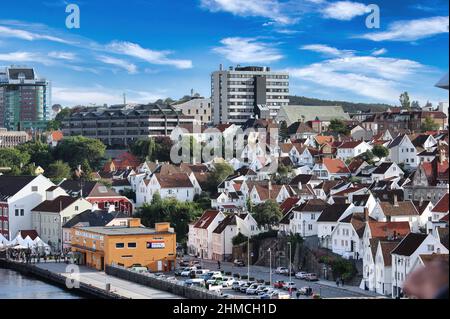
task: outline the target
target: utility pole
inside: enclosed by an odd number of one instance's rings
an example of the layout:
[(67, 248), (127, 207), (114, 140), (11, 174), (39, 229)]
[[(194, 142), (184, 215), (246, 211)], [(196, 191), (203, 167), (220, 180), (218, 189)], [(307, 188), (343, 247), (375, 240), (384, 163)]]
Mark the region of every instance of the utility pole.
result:
[(272, 286), (272, 259), (271, 248), (268, 249), (269, 253), (269, 265), (270, 271), (269, 275), (270, 281), (269, 279), (271, 288)]
[(247, 272), (247, 281), (251, 280), (250, 279), (250, 239), (249, 235), (247, 238), (247, 248), (248, 262), (247, 269), (248, 267)]

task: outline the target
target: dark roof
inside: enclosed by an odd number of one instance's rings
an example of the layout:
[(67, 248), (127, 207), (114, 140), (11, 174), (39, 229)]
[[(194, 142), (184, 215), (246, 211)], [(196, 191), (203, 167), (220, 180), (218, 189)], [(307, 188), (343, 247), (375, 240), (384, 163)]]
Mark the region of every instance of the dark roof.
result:
[(366, 194), (362, 195), (354, 195), (352, 196), (353, 204), (356, 206), (365, 206), (370, 197), (370, 194)]
[(22, 230), (18, 232), (20, 233), (20, 234), (23, 239), (25, 239), (28, 235), (33, 241), (37, 236), (38, 238), (38, 234), (36, 230)]
[(392, 141), (388, 146), (388, 148), (392, 148), (399, 145), (402, 141), (405, 136), (405, 134), (401, 134), (399, 135), (395, 138)]
[(438, 232), (439, 239), (442, 245), (444, 245), (448, 250), (449, 248), (449, 228), (445, 228), (439, 227), (437, 229), (437, 234)]
[(348, 208), (351, 204), (332, 204), (324, 209), (321, 214), (317, 220), (317, 222), (337, 222), (339, 219)]
[(220, 234), (225, 230), (227, 226), (236, 225), (237, 225), (236, 218), (237, 218), (235, 214), (231, 214), (231, 215), (226, 216), (223, 220), (219, 222), (218, 226), (213, 230), (213, 233)]
[(395, 254), (404, 256), (408, 256), (412, 255), (427, 237), (428, 235), (416, 233), (409, 233), (396, 247), (392, 252), (392, 254)]
[(91, 181), (71, 180), (64, 180), (59, 186), (67, 192), (70, 196), (75, 197), (81, 197), (81, 191), (82, 189), (82, 194), (84, 198), (91, 197), (102, 197), (121, 196), (113, 190), (99, 183)]
[(385, 174), (387, 171), (393, 164), (392, 162), (384, 162), (378, 166), (372, 173), (373, 174)]
[(86, 223), (90, 227), (96, 227), (105, 226), (115, 218), (125, 218), (129, 216), (121, 212), (114, 212), (110, 213), (105, 210), (99, 210), (95, 211), (87, 210), (77, 215), (64, 224), (62, 228), (71, 228), (80, 223)]
[(445, 213), (449, 211), (449, 193), (446, 193), (439, 201), (436, 205), (432, 210), (432, 212)]
[(59, 186), (53, 186), (49, 188), (45, 191), (50, 192), (56, 190)]
[(59, 213), (63, 210), (65, 209), (78, 200), (78, 198), (76, 198), (69, 196), (60, 196), (52, 200), (46, 200), (31, 210), (31, 211), (38, 212), (44, 212)]
[(286, 198), (282, 204), (280, 205), (280, 209), (283, 214), (285, 214), (291, 211), (295, 205), (299, 202), (299, 198), (295, 197), (288, 197), (290, 198)]
[(200, 218), (195, 224), (194, 227), (197, 228), (207, 229), (209, 226), (220, 212), (216, 210), (206, 210)]
[(294, 210), (296, 211), (301, 212), (322, 212), (329, 204), (326, 202), (320, 199), (312, 199), (303, 203), (298, 207)]
[(379, 243), (381, 247), (381, 251), (383, 256), (384, 265), (387, 266), (391, 266), (392, 264), (392, 258), (391, 253), (399, 243), (399, 241), (380, 241)]
[(0, 175), (0, 201), (6, 201), (8, 198), (13, 196), (36, 178), (35, 176), (10, 176)]
[(305, 184), (306, 184), (312, 180), (313, 179), (313, 175), (303, 174), (299, 174), (293, 178), (289, 184), (292, 185), (298, 185), (298, 183)]

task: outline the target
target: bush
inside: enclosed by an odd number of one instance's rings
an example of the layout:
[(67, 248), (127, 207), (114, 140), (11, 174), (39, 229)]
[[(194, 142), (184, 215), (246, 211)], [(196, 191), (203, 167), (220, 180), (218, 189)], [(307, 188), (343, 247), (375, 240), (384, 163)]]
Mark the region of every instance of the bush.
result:
[(247, 242), (248, 238), (241, 233), (237, 233), (239, 234), (235, 236), (232, 238), (232, 244), (235, 246), (239, 245), (245, 242)]
[(250, 277), (249, 280), (250, 281), (255, 281), (255, 278), (254, 277)]
[(252, 237), (251, 238), (252, 242), (254, 240), (261, 240), (269, 238), (276, 238), (278, 235), (278, 231), (276, 230), (269, 230), (269, 231), (261, 233)]
[(243, 275), (242, 274), (241, 279), (245, 280), (249, 278), (248, 277), (247, 275)]

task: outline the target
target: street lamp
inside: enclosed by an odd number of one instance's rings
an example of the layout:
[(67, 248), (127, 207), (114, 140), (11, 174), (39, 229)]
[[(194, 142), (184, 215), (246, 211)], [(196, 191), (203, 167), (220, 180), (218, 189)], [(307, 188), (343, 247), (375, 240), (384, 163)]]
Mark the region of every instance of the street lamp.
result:
[(292, 272), (292, 268), (291, 255), (292, 257), (291, 250), (292, 246), (290, 240), (287, 244), (289, 245), (289, 281), (291, 282)]
[(270, 286), (272, 286), (272, 259), (271, 248), (268, 249), (269, 255), (269, 265), (270, 271), (269, 275), (270, 281), (269, 279), (270, 283)]
[(247, 249), (248, 261), (247, 268), (248, 266), (247, 273), (247, 279), (249, 282), (250, 278), (250, 239), (249, 235), (247, 238)]

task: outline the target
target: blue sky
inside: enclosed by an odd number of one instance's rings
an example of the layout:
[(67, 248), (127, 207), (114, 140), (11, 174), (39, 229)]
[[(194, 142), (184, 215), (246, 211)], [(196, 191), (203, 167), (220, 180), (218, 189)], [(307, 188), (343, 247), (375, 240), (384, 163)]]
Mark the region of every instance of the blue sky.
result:
[[(210, 95), (210, 74), (222, 63), (226, 66), (237, 65), (267, 65), (276, 70), (288, 70), (291, 74), (291, 93), (316, 98), (362, 102), (382, 102), (397, 104), (401, 92), (408, 91), (413, 100), (438, 102), (448, 100), (447, 92), (435, 88), (434, 84), (448, 71), (449, 49), (448, 20), (449, 10), (447, 0), (384, 0), (362, 1), (300, 0), (94, 0), (29, 0), (1, 1), (0, 5), (0, 65), (30, 65), (35, 67), (40, 75), (52, 81), (53, 102), (69, 106), (81, 104), (121, 103), (124, 91), (130, 102), (146, 103), (165, 97), (178, 98), (189, 93), (191, 88), (205, 96)], [(67, 29), (65, 8), (68, 3), (78, 4), (81, 12), (81, 29)], [(370, 3), (378, 5), (381, 11), (380, 29), (368, 29), (365, 23)]]

